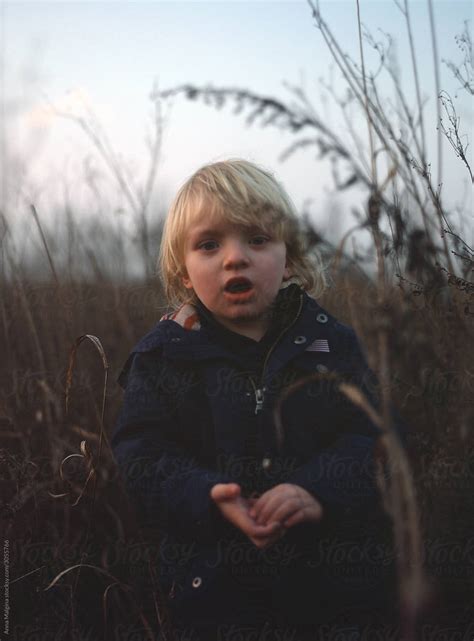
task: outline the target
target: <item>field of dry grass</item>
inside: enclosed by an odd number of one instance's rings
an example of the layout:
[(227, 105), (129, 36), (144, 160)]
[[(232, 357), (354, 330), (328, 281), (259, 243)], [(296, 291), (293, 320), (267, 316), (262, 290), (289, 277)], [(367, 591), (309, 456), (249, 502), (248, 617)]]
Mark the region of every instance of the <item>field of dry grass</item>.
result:
[[(14, 283), (2, 282), (2, 344), (0, 418), (1, 441), (0, 462), (3, 537), (9, 541), (11, 576), (10, 592), (12, 629), (10, 639), (146, 639), (147, 621), (156, 629), (156, 615), (149, 591), (152, 565), (157, 563), (157, 533), (138, 532), (131, 507), (124, 493), (107, 443), (122, 397), (116, 378), (134, 342), (156, 322), (164, 309), (158, 281), (128, 283), (100, 282), (34, 282), (19, 275)], [(425, 294), (392, 287), (384, 317), (377, 308), (375, 285), (356, 276), (349, 267), (333, 275), (332, 285), (319, 302), (340, 319), (356, 328), (371, 359), (376, 351), (378, 324), (388, 323), (392, 399), (409, 426), (408, 451), (420, 513), (422, 560), (428, 583), (425, 629), (442, 630), (445, 625), (472, 625), (473, 555), (474, 483), (472, 427), (473, 417), (472, 332), (470, 335), (469, 293), (442, 282)], [(108, 380), (102, 425), (104, 363), (94, 343), (85, 340), (78, 349), (69, 396), (69, 412), (65, 413), (65, 393), (70, 350), (76, 338), (86, 334), (98, 337), (106, 355)]]

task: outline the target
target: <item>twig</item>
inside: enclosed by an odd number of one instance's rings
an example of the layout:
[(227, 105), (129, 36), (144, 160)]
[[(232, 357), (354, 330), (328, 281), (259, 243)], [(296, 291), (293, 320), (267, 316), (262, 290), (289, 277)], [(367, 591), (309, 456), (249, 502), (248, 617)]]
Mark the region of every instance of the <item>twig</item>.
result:
[(30, 204), (30, 209), (33, 215), (36, 224), (40, 234), (43, 244), (48, 260), (58, 291), (60, 290), (60, 284), (59, 280), (49, 248), (35, 207), (34, 204)]
[(438, 97), (445, 110), (449, 124), (448, 129), (447, 130), (441, 117), (439, 122), (441, 130), (453, 148), (458, 158), (460, 158), (467, 168), (471, 179), (471, 183), (474, 183), (474, 177), (469, 163), (467, 159), (466, 154), (469, 144), (468, 140), (464, 146), (459, 131), (460, 119), (457, 115), (455, 109), (452, 99), (446, 91), (442, 91)]
[(404, 12), (409, 40), (410, 52), (415, 83), (416, 94), (419, 113), (421, 136), (420, 156), (424, 167), (426, 170), (426, 150), (425, 131), (423, 115), (423, 107), (421, 99), (421, 93), (417, 61), (412, 31), (408, 0), (404, 0), (404, 6), (405, 10)]
[(368, 96), (366, 76), (362, 37), (359, 0), (356, 0), (359, 44), (361, 63), (363, 84), (364, 106), (367, 119), (371, 165), (371, 171), (372, 183), (375, 189), (377, 188), (377, 170), (373, 136), (373, 130), (371, 113), (369, 109), (369, 100)]
[[(433, 4), (432, 0), (427, 0), (428, 4), (430, 25), (430, 29), (433, 53), (433, 61), (435, 77), (436, 96), (439, 96), (441, 91), (440, 82), (439, 61), (437, 40), (435, 26)], [(437, 135), (437, 162), (438, 176), (437, 180), (438, 190), (441, 190), (442, 178), (442, 165), (443, 161), (442, 152), (442, 143), (441, 132), (439, 128), (441, 120), (441, 111), (438, 99), (436, 105), (438, 130)]]

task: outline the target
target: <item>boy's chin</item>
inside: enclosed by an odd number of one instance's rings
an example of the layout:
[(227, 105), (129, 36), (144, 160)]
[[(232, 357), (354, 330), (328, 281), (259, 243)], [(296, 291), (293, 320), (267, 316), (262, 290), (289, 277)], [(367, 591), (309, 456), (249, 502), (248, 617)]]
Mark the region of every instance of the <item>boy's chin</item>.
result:
[(248, 309), (250, 310), (238, 310), (228, 319), (232, 322), (238, 324), (259, 323), (257, 324), (263, 323), (264, 324), (271, 319), (271, 310), (266, 310), (263, 312), (258, 312)]
[(252, 304), (240, 303), (235, 303), (229, 311), (229, 317), (247, 319), (256, 319), (261, 317), (266, 314), (266, 311), (262, 311), (254, 308), (256, 307)]

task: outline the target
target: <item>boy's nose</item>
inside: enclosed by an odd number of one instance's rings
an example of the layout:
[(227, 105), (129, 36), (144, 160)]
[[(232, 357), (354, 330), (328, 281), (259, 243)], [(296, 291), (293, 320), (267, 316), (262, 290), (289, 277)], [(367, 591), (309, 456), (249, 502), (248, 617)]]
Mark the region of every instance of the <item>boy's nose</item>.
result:
[(229, 269), (233, 269), (247, 265), (249, 261), (248, 256), (247, 247), (244, 243), (237, 241), (232, 241), (227, 244), (226, 250), (223, 263), (224, 268)]

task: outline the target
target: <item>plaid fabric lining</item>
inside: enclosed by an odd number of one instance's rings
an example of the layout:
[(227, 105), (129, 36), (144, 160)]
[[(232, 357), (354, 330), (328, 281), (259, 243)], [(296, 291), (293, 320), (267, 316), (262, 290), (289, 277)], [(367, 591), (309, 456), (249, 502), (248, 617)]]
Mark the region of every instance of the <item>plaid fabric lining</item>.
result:
[(199, 316), (194, 306), (190, 304), (184, 304), (175, 312), (171, 312), (161, 317), (159, 321), (168, 320), (173, 320), (187, 330), (199, 330), (201, 327)]

